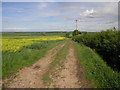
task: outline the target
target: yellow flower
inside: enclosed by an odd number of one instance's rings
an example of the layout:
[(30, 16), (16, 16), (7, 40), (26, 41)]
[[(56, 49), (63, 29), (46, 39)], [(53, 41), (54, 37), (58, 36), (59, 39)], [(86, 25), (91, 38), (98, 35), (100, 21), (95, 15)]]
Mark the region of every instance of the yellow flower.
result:
[[(2, 39), (1, 38), (0, 42), (2, 42), (2, 51), (8, 51), (15, 52), (19, 50), (24, 46), (27, 46), (32, 44), (35, 43), (42, 41), (49, 40), (61, 40), (65, 38), (66, 37), (54, 36), (39, 36), (35, 38), (30, 38), (33, 37), (31, 36), (24, 36), (23, 38), (25, 37), (26, 39)], [(22, 36), (16, 36), (14, 37), (18, 37), (18, 38)], [(31, 39), (27, 39), (28, 38), (29, 38)], [(1, 52), (1, 48), (0, 50)]]

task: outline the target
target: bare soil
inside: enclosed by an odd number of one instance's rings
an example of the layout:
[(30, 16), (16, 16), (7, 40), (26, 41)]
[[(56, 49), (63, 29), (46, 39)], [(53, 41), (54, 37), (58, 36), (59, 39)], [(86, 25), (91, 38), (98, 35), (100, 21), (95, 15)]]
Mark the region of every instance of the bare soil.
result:
[(67, 57), (67, 58), (64, 63), (64, 66), (60, 72), (53, 77), (53, 82), (50, 87), (55, 88), (86, 88), (90, 87), (90, 86), (86, 80), (85, 75), (84, 77), (83, 71), (84, 71), (82, 67), (80, 67), (79, 63), (75, 56), (75, 50), (73, 45), (72, 42), (69, 48), (69, 51)]
[[(43, 78), (44, 73), (48, 70), (49, 66), (57, 52), (65, 45), (65, 43), (61, 43), (63, 44), (60, 44), (54, 48), (48, 51), (48, 52), (43, 58), (39, 60), (31, 66), (30, 67), (26, 67), (21, 70), (13, 76), (11, 76), (15, 78), (10, 78), (9, 80), (5, 81), (5, 83), (6, 87), (11, 88), (90, 88), (90, 84), (87, 81), (84, 75), (84, 69), (78, 64), (81, 63), (77, 61), (80, 61), (76, 59), (75, 55), (75, 51), (73, 43), (71, 43), (69, 49), (68, 53), (66, 57), (66, 60), (61, 64), (64, 64), (64, 68), (63, 66), (58, 73), (52, 77), (53, 82), (52, 82), (50, 86), (45, 86), (43, 83), (42, 76)], [(10, 81), (9, 83), (7, 82)]]
[(49, 64), (51, 63), (53, 56), (66, 44), (64, 43), (57, 45), (56, 47), (48, 51), (48, 53), (42, 58), (36, 62), (31, 66), (30, 67), (26, 67), (21, 70), (9, 79), (4, 81), (5, 87), (10, 88), (45, 88), (44, 84), (43, 86), (42, 76), (47, 70), (49, 68)]

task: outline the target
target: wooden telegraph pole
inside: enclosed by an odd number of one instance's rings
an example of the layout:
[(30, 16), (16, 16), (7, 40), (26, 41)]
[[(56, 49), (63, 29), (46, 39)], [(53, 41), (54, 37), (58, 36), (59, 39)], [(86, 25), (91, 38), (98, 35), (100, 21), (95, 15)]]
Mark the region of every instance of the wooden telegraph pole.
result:
[(78, 20), (77, 19), (75, 20), (76, 24), (76, 30), (78, 30), (78, 25), (77, 24)]

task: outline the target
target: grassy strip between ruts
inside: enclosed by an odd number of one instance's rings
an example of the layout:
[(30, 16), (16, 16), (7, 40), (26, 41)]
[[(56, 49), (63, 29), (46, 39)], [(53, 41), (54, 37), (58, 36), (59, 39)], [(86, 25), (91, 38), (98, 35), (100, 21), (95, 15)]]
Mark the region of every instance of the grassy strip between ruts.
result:
[(62, 49), (59, 50), (57, 54), (53, 57), (53, 61), (51, 62), (48, 70), (43, 76), (43, 81), (44, 85), (50, 86), (48, 85), (50, 85), (52, 81), (52, 77), (58, 72), (59, 72), (60, 68), (61, 68), (65, 65), (62, 64), (66, 58), (67, 52), (68, 54), (68, 49), (70, 44), (70, 40), (67, 40), (65, 44), (62, 48)]
[(39, 43), (35, 43), (29, 46), (24, 47), (20, 50), (16, 52), (11, 52), (5, 51), (7, 52), (2, 52), (3, 59), (2, 57), (3, 64), (2, 66), (3, 70), (2, 72), (3, 76), (2, 74), (3, 79), (8, 78), (13, 74), (19, 70), (20, 69), (26, 66), (30, 66), (31, 65), (36, 61), (44, 56), (48, 50), (54, 47), (63, 41), (64, 40), (55, 40), (51, 41), (43, 41)]
[(90, 82), (94, 84), (93, 88), (94, 87), (101, 88), (120, 88), (120, 73), (118, 73), (114, 71), (109, 67), (106, 64), (100, 57), (97, 53), (88, 47), (87, 47), (82, 44), (74, 43), (75, 44), (75, 48), (77, 53), (77, 56), (75, 56), (79, 59), (77, 60), (80, 60), (80, 65), (84, 67), (82, 68), (85, 68), (85, 74), (87, 78)]

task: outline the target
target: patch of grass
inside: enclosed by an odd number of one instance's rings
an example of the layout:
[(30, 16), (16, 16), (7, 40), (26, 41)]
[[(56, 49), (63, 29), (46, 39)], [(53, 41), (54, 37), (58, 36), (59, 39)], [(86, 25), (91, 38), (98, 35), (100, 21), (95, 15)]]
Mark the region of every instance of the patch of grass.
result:
[(2, 53), (0, 51), (0, 81), (2, 78)]
[(84, 67), (85, 69), (85, 74), (88, 80), (90, 80), (90, 82), (95, 84), (95, 87), (102, 88), (120, 88), (120, 73), (117, 72), (112, 70), (108, 65), (107, 67), (107, 65), (97, 53), (88, 47), (87, 47), (82, 44), (74, 43), (75, 44), (75, 48), (77, 53), (77, 57), (79, 61), (80, 59), (80, 65)]
[(0, 90), (2, 90), (2, 85), (0, 85)]
[(53, 81), (52, 80), (51, 76), (54, 76), (56, 72), (58, 72), (60, 67), (61, 67), (65, 66), (61, 63), (66, 59), (66, 55), (67, 55), (70, 42), (70, 40), (67, 40), (66, 43), (61, 50), (59, 50), (57, 54), (54, 56), (54, 60), (52, 61), (48, 70), (45, 74), (44, 73), (43, 80), (45, 85), (51, 85), (49, 84)]
[(10, 52), (8, 51), (2, 52), (2, 57), (3, 63), (2, 67), (3, 69), (2, 73), (3, 75), (3, 79), (8, 78), (13, 74), (19, 70), (20, 69), (26, 66), (30, 66), (31, 65), (36, 61), (45, 55), (48, 50), (54, 47), (58, 44), (61, 43), (62, 40), (58, 40), (54, 41), (45, 41), (38, 43), (36, 43), (32, 45), (24, 47), (20, 50), (16, 52)]

